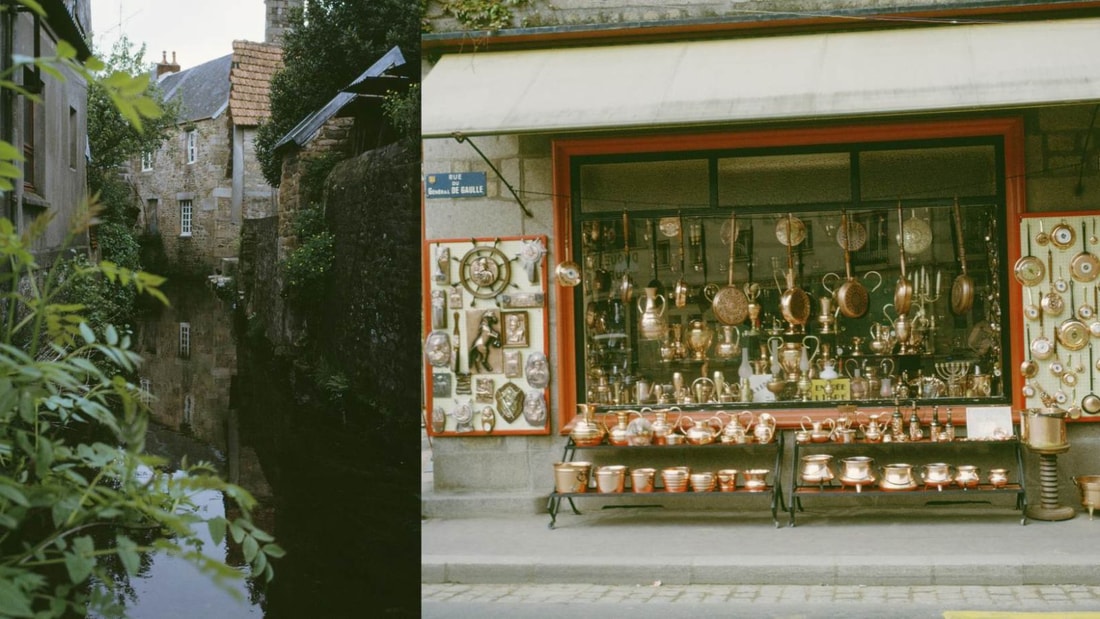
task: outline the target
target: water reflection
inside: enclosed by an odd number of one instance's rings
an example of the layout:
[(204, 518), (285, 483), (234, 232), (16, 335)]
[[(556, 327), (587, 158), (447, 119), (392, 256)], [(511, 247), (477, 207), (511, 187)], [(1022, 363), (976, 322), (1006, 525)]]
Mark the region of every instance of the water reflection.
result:
[[(147, 392), (152, 421), (147, 437), (147, 452), (167, 458), (169, 468), (178, 469), (184, 457), (189, 462), (208, 461), (216, 466), (223, 477), (248, 489), (264, 505), (255, 515), (260, 526), (270, 531), (271, 491), (253, 449), (241, 447), (236, 414), (230, 403), (237, 358), (232, 331), (231, 308), (203, 283), (178, 283), (165, 289), (172, 306), (152, 309), (144, 315), (135, 328), (135, 347), (144, 359), (139, 378), (142, 389)], [(187, 561), (154, 553), (139, 576), (131, 580), (125, 616), (137, 618), (188, 618), (201, 616), (207, 619), (263, 616), (262, 597), (253, 584), (243, 580), (231, 584), (236, 596), (215, 585)], [(248, 573), (239, 548), (227, 541), (214, 545), (205, 526), (195, 529), (206, 554)], [(204, 491), (194, 496), (195, 503), (205, 516), (225, 515), (228, 506), (221, 492)]]
[[(304, 370), (271, 353), (262, 339), (250, 338), (244, 319), (203, 284), (177, 285), (166, 291), (173, 305), (147, 317), (135, 330), (135, 342), (146, 361), (140, 375), (150, 394), (155, 429), (150, 432), (149, 449), (177, 464), (185, 454), (188, 461), (205, 460), (220, 464), (226, 479), (249, 490), (261, 503), (252, 518), (263, 530), (273, 533), (288, 555), (274, 563), (276, 579), (260, 593), (246, 584), (246, 603), (234, 603), (195, 570), (160, 568), (162, 558), (156, 558), (146, 577), (135, 583), (134, 617), (262, 617), (273, 619), (309, 617), (418, 616), (419, 570), (419, 494), (418, 445), (377, 428), (369, 410), (358, 410), (360, 422), (350, 421), (300, 376)], [(233, 544), (219, 548), (230, 565), (245, 565), (239, 549)], [(209, 498), (209, 509), (225, 508), (219, 496)]]

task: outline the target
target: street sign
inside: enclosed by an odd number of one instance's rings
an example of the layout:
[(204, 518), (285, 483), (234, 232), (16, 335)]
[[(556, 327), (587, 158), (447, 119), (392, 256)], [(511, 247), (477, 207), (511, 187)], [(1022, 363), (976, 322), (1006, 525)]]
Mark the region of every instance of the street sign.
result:
[(429, 174), (426, 179), (425, 188), (427, 198), (458, 198), (481, 197), (486, 196), (486, 172), (463, 172), (456, 173)]

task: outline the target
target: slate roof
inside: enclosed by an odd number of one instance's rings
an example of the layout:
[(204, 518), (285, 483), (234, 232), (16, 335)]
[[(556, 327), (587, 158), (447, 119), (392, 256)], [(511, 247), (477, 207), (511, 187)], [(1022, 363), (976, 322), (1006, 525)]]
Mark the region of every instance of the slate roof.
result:
[(369, 90), (364, 84), (377, 78), (388, 77), (405, 64), (405, 59), (399, 48), (396, 46), (392, 48), (324, 106), (302, 120), (275, 145), (275, 152), (292, 144), (301, 147), (308, 143), (317, 133), (326, 121), (335, 116), (346, 106), (360, 96), (357, 91)]
[(281, 46), (272, 44), (243, 41), (234, 41), (230, 76), (229, 113), (234, 125), (255, 126), (270, 116), (270, 83), (272, 76), (283, 66)]
[(179, 72), (164, 75), (159, 82), (167, 100), (182, 100), (181, 122), (197, 121), (217, 117), (228, 105), (230, 86), (229, 78), (232, 59), (232, 53)]

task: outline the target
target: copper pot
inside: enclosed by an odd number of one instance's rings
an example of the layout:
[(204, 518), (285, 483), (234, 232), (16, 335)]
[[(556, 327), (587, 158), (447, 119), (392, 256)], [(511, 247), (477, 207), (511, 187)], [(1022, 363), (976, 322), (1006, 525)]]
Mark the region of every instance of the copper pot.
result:
[(1082, 504), (1088, 511), (1090, 520), (1093, 519), (1094, 508), (1100, 504), (1100, 475), (1085, 475), (1072, 478), (1079, 490)]

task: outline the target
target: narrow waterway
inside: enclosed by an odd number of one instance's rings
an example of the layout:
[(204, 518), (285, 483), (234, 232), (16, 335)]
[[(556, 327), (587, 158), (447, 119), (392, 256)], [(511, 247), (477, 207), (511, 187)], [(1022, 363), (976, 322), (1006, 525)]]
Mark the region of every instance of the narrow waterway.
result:
[[(148, 450), (174, 462), (204, 460), (216, 463), (226, 479), (249, 490), (261, 503), (253, 517), (262, 528), (274, 534), (288, 555), (275, 563), (276, 579), (265, 588), (243, 580), (235, 588), (237, 596), (221, 590), (192, 567), (159, 555), (147, 558), (148, 569), (131, 582), (132, 592), (124, 602), (129, 618), (201, 617), (205, 619), (234, 618), (362, 617), (382, 611), (389, 616), (418, 615), (419, 518), (419, 470), (415, 437), (409, 440), (410, 449), (394, 448), (402, 440), (381, 434), (379, 429), (351, 423), (303, 378), (311, 369), (276, 358), (248, 328), (247, 321), (204, 282), (171, 285), (166, 291), (172, 306), (149, 312), (135, 328), (136, 345), (145, 360), (139, 379), (153, 397)], [(207, 544), (207, 552), (247, 574), (239, 547)], [(199, 497), (200, 508), (214, 515), (233, 508), (218, 493)]]

